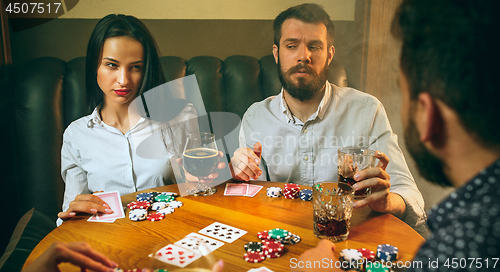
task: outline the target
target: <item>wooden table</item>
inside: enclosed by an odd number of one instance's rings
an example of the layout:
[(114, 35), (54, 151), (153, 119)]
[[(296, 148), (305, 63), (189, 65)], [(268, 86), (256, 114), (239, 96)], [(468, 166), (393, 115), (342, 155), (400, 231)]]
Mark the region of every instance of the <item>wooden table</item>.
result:
[[(269, 182), (251, 182), (265, 186), (254, 198), (239, 196), (223, 196), (224, 184), (217, 186), (217, 193), (207, 197), (198, 197), (190, 196), (177, 198), (185, 204), (161, 221), (154, 222), (146, 221), (134, 222), (127, 218), (117, 220), (113, 223), (87, 223), (88, 215), (78, 216), (64, 223), (49, 234), (38, 244), (26, 261), (25, 266), (29, 264), (49, 247), (55, 241), (71, 242), (84, 241), (103, 253), (119, 264), (122, 269), (143, 268), (150, 266), (151, 260), (148, 255), (161, 246), (176, 242), (191, 232), (196, 232), (216, 221), (246, 230), (249, 233), (232, 243), (227, 243), (215, 251), (188, 266), (193, 267), (206, 265), (207, 260), (223, 259), (225, 263), (225, 271), (246, 271), (252, 268), (265, 266), (274, 271), (289, 271), (292, 258), (297, 258), (302, 252), (315, 246), (320, 240), (313, 235), (312, 203), (298, 199), (270, 198), (266, 196), (266, 188), (273, 186), (283, 187), (283, 183)], [(376, 251), (377, 245), (389, 243), (399, 248), (399, 261), (411, 261), (424, 240), (416, 231), (397, 218), (389, 214), (376, 213), (367, 208), (354, 209), (350, 233), (347, 241), (336, 243), (336, 253), (345, 248), (358, 248), (363, 247)], [(269, 259), (255, 264), (244, 261), (244, 244), (251, 241), (260, 241), (256, 233), (273, 228), (285, 228), (303, 239), (299, 244), (285, 246), (286, 253), (281, 258)], [(140, 192), (155, 191), (179, 192), (177, 185), (170, 185)], [(81, 271), (69, 264), (60, 264), (61, 271)], [(123, 205), (133, 201), (137, 193), (122, 196)], [(169, 270), (177, 267), (165, 265)]]

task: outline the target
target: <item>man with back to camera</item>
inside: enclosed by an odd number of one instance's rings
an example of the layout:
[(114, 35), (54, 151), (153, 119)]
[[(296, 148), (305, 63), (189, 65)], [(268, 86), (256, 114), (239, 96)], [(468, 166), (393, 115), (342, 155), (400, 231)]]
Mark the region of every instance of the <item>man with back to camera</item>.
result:
[[(400, 85), (403, 101), (401, 112), (405, 130), (405, 141), (423, 177), (437, 184), (456, 187), (456, 191), (431, 210), (428, 222), (432, 235), (418, 252), (412, 265), (405, 271), (498, 271), (500, 267), (500, 154), (500, 128), (498, 124), (500, 95), (497, 84), (499, 58), (496, 40), (492, 35), (500, 24), (497, 13), (498, 3), (491, 0), (461, 1), (453, 0), (432, 1), (425, 0), (405, 0), (394, 16), (392, 31), (395, 37), (403, 42), (400, 60)], [(328, 259), (334, 260), (335, 245), (324, 239), (315, 248), (305, 252), (298, 260), (305, 261)], [(325, 271), (320, 269), (298, 269), (292, 271)]]
[[(397, 136), (393, 133), (382, 104), (372, 96), (350, 88), (341, 88), (327, 82), (328, 66), (333, 58), (335, 51), (333, 44), (334, 26), (328, 14), (318, 4), (305, 4), (292, 7), (278, 15), (274, 22), (274, 37), (273, 54), (278, 65), (278, 71), (283, 88), (280, 94), (252, 105), (244, 115), (240, 133), (240, 146), (231, 160), (234, 179), (247, 181), (251, 179), (266, 178), (262, 173), (267, 169), (270, 181), (289, 182), (312, 186), (314, 181), (337, 180), (337, 151), (339, 147), (356, 146), (378, 150), (375, 155), (380, 161), (377, 167), (359, 172), (354, 178), (360, 182), (354, 185), (357, 191), (371, 186), (372, 194), (368, 197), (355, 203), (355, 207), (369, 206), (375, 211), (394, 214), (422, 233), (425, 229), (424, 201), (413, 180), (397, 142)], [(260, 166), (261, 156), (267, 164), (267, 168)]]

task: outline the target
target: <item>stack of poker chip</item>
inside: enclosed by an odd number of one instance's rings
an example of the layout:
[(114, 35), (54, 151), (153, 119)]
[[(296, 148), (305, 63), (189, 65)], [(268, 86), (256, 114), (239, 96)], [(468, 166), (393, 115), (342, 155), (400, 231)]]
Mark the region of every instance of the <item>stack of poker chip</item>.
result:
[(129, 211), (129, 219), (133, 221), (141, 221), (146, 219), (148, 214), (147, 210), (145, 209), (134, 209)]
[(158, 194), (160, 195), (155, 196), (154, 199), (157, 202), (170, 202), (174, 200), (176, 198), (172, 195)]
[(301, 189), (299, 196), (301, 200), (306, 201), (311, 201), (312, 199), (312, 190), (310, 189), (303, 189), (302, 191)]
[(270, 230), (269, 229), (268, 234), (269, 238), (276, 239), (274, 240), (283, 239), (289, 239), (292, 234), (290, 231), (279, 228), (275, 228)]
[(145, 201), (134, 201), (127, 204), (127, 207), (132, 210), (139, 209), (143, 209), (147, 210), (151, 205), (152, 204), (148, 201), (144, 200)]
[(376, 256), (381, 260), (388, 262), (391, 261), (391, 262), (396, 260), (398, 256), (398, 248), (389, 244), (382, 244), (377, 246), (377, 252)]
[(153, 194), (148, 192), (146, 193), (141, 193), (136, 196), (136, 200), (139, 201), (147, 201), (151, 203), (153, 202)]
[(248, 242), (244, 247), (246, 252), (262, 252), (263, 250), (263, 244), (260, 242)]
[(282, 189), (278, 187), (269, 187), (267, 190), (267, 196), (270, 197), (281, 197), (282, 195)]
[(283, 194), (285, 198), (290, 199), (295, 199), (299, 197), (300, 187), (299, 185), (291, 183), (288, 183), (284, 185), (284, 189)]
[(341, 251), (340, 252), (339, 261), (344, 264), (348, 264), (347, 265), (343, 265), (340, 267), (344, 270), (352, 270), (361, 271), (363, 267), (363, 260), (362, 262), (363, 257), (361, 253), (358, 250), (354, 249), (345, 249)]
[(372, 263), (375, 258), (375, 253), (371, 250), (364, 248), (360, 248), (358, 249), (357, 249), (362, 255), (365, 260)]
[[(129, 214), (129, 219), (136, 221), (148, 220), (153, 221), (158, 221), (164, 219), (165, 215), (173, 213), (175, 209), (180, 207), (184, 204), (180, 201), (176, 201), (175, 197), (178, 193), (165, 192), (161, 193), (157, 192), (152, 192), (148, 193), (141, 193), (136, 196), (137, 201), (134, 201), (126, 205), (130, 209)], [(148, 210), (150, 209), (157, 212), (148, 215)]]
[(375, 263), (368, 263), (366, 266), (366, 272), (387, 272), (390, 270), (382, 264), (378, 262), (373, 262)]
[(291, 235), (285, 238), (281, 239), (278, 239), (276, 240), (284, 244), (290, 244), (290, 245), (299, 243), (301, 240), (300, 236), (299, 236), (295, 234), (291, 234)]
[(268, 241), (263, 243), (263, 251), (265, 256), (269, 258), (277, 258), (282, 256), (284, 251), (284, 246), (281, 242), (277, 241)]
[(266, 258), (266, 257), (263, 252), (246, 252), (244, 255), (245, 262), (246, 261), (252, 263), (256, 263), (264, 261)]
[(168, 207), (169, 205), (168, 203), (164, 202), (154, 202), (151, 206), (151, 210), (156, 211), (164, 209)]

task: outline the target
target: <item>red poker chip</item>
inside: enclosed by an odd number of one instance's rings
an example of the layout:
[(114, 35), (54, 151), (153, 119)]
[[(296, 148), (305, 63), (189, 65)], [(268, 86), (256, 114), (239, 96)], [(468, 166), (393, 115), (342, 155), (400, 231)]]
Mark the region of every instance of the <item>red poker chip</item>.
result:
[(274, 242), (278, 240), (272, 238), (268, 238), (266, 239), (262, 239), (262, 242), (263, 244), (267, 242)]
[(162, 213), (152, 213), (154, 214), (150, 214), (147, 218), (147, 220), (152, 221), (158, 221), (164, 219), (165, 215)]
[(245, 262), (246, 261), (252, 263), (256, 263), (264, 261), (266, 257), (263, 253), (264, 252), (246, 252), (244, 255)]
[(282, 256), (283, 254), (283, 252), (279, 252), (271, 253), (264, 252), (264, 254), (265, 254), (267, 258), (278, 258)]
[(134, 209), (148, 209), (150, 206), (151, 205), (149, 201), (134, 201), (128, 204), (127, 205), (128, 208), (133, 210)]
[(263, 239), (269, 239), (270, 237), (267, 230), (263, 231), (258, 232), (258, 236), (257, 234), (258, 238), (265, 240)]
[(281, 243), (277, 241), (272, 241), (274, 242), (264, 242), (263, 245), (263, 250), (264, 252), (273, 253), (279, 252), (283, 251), (284, 247), (285, 246)]
[(362, 254), (363, 258), (366, 258), (366, 260), (371, 262), (372, 261), (375, 259), (375, 253), (372, 251), (368, 249), (364, 248), (359, 248), (358, 251)]

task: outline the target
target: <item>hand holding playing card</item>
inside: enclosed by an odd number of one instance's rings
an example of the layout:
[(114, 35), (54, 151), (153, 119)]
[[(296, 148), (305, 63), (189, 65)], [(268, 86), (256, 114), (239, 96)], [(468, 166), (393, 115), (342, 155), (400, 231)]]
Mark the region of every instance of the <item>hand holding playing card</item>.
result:
[(106, 214), (110, 214), (114, 212), (110, 206), (103, 200), (97, 196), (93, 194), (81, 194), (76, 196), (74, 201), (70, 202), (68, 210), (58, 213), (58, 217), (64, 220), (66, 220), (76, 216), (77, 213), (86, 213), (95, 214), (99, 212)]

